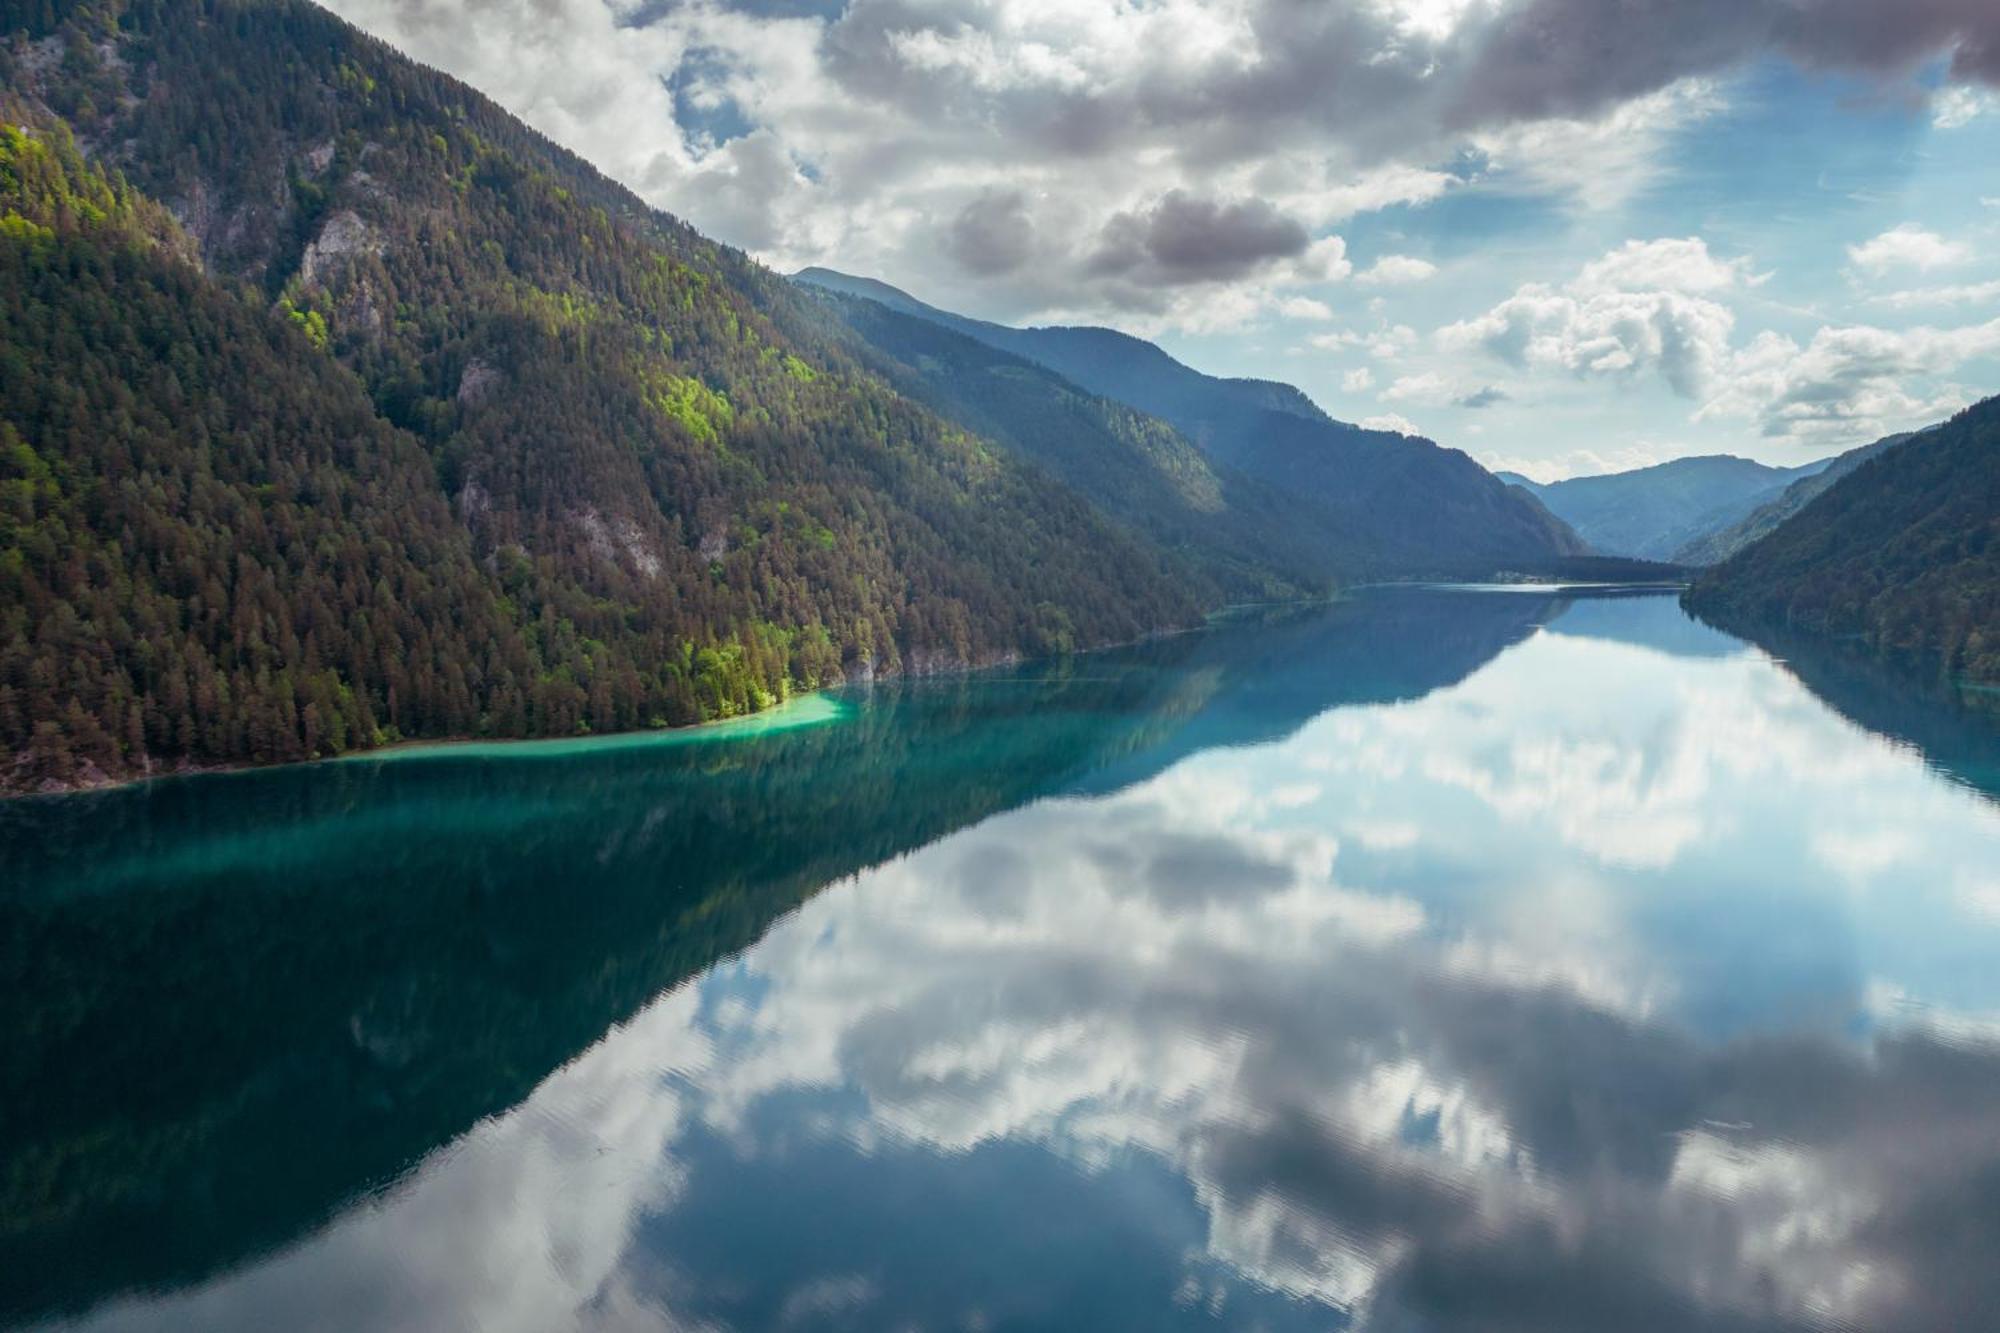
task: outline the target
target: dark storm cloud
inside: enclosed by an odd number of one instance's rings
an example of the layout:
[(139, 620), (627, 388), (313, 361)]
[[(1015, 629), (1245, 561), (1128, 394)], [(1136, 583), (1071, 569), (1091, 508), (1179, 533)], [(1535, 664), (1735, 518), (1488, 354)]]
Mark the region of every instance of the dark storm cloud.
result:
[[(1092, 306), (1158, 315), (1191, 309), (1190, 285), (1282, 277), (1265, 269), (1357, 212), (1434, 197), (1441, 183), (1366, 182), (1371, 170), (1481, 161), (1468, 142), (1549, 116), (1592, 119), (1692, 76), (1721, 74), (1763, 57), (1905, 81), (1913, 102), (1928, 61), (1948, 62), (1958, 78), (2000, 81), (2000, 4), (1992, 0), (1547, 0), (1467, 5), (1453, 25), (1414, 24), (1396, 5), (1284, 0), (1170, 6), (1048, 5), (1040, 0), (325, 0), (329, 7), (506, 99), (654, 201), (734, 243), (765, 251), (839, 248), (850, 267), (870, 264), (869, 246), (896, 247), (903, 280), (942, 293), (1005, 289), (1022, 308)], [(1516, 170), (1535, 148), (1504, 155)]]
[(1150, 272), (1166, 283), (1216, 281), (1242, 277), (1272, 261), (1300, 256), (1312, 240), (1305, 227), (1259, 199), (1227, 203), (1194, 197), (1178, 189), (1163, 196), (1149, 211), (1117, 213), (1104, 227), (1090, 267), (1101, 275), (1142, 276)]
[(1019, 191), (986, 191), (964, 207), (953, 221), (947, 239), (947, 249), (966, 271), (981, 276), (1000, 276), (1014, 271), (1027, 261), (1034, 248), (1035, 234), (1025, 198)]
[(1809, 68), (1835, 69), (1890, 77), (1904, 75), (1931, 58), (1949, 52), (1956, 77), (2000, 81), (2000, 5), (1990, 0), (1619, 0), (1529, 0), (1504, 11), (1474, 37), (1450, 121), (1461, 127), (1558, 115), (1583, 115), (1656, 90), (1682, 77), (1718, 72), (1763, 54), (1782, 54)]
[[(1259, 155), (1303, 132), (1326, 137), (1366, 156), (1381, 156), (1465, 132), (1553, 116), (1586, 117), (1691, 76), (1719, 73), (1765, 55), (1782, 55), (1804, 66), (1900, 78), (1932, 58), (1948, 57), (1958, 79), (2000, 82), (2000, 4), (1981, 0), (1531, 0), (1472, 15), (1443, 38), (1400, 30), (1393, 15), (1372, 7), (1262, 0), (1246, 14), (1249, 59), (1167, 63), (1136, 48), (1123, 76), (1086, 91), (1032, 85), (978, 96), (993, 129), (1040, 150), (1088, 155), (1115, 152), (1170, 130), (1176, 147), (1190, 158), (1218, 162)], [(962, 69), (914, 68), (898, 49), (916, 35), (952, 40), (982, 35), (1005, 47), (1007, 3), (854, 0), (827, 31), (828, 69), (852, 94), (944, 111), (969, 87)]]

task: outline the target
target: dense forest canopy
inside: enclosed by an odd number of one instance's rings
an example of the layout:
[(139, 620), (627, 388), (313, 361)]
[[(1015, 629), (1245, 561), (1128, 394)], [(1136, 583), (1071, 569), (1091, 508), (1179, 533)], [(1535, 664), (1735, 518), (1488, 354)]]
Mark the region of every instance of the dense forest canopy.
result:
[(1038, 470), (898, 393), (854, 357), (851, 334), (783, 281), (640, 202), (477, 95), (300, 0), (10, 0), (0, 6), (0, 78), (10, 102), (0, 233), (5, 518), (0, 533), (0, 751), (15, 757), (0, 784), (17, 789), (193, 765), (305, 758), (412, 736), (573, 734), (729, 717), (843, 676), (944, 667), (1111, 642), (1198, 620), (1203, 601), (1183, 562)]
[(1767, 534), (1716, 567), (1689, 589), (1688, 604), (1703, 615), (1754, 634), (1760, 625), (1861, 639), (1877, 650), (1929, 661), (1949, 675), (1981, 682), (2000, 682), (2000, 399), (1994, 397), (1923, 433), (1892, 439)]

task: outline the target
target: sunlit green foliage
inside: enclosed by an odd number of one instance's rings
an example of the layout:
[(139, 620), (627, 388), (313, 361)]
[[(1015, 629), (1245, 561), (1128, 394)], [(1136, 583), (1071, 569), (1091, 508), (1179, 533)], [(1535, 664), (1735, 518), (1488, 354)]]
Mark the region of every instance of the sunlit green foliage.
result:
[[(1084, 501), (903, 398), (851, 358), (851, 335), (775, 276), (654, 211), (462, 86), (400, 57), (303, 0), (0, 0), (0, 30), (46, 41), (32, 62), (18, 43), (0, 53), (0, 83), (25, 99), (0, 159), (6, 308), (0, 312), (0, 416), (55, 480), (62, 502), (9, 527), (0, 671), (0, 754), (18, 758), (3, 786), (170, 764), (296, 758), (410, 736), (580, 734), (736, 715), (846, 674), (1062, 650), (1192, 621), (1201, 609), (1160, 552), (1106, 524)], [(101, 169), (82, 170), (56, 115), (105, 148)], [(157, 671), (153, 629), (173, 642), (184, 671)], [(154, 199), (175, 201), (186, 231)]]

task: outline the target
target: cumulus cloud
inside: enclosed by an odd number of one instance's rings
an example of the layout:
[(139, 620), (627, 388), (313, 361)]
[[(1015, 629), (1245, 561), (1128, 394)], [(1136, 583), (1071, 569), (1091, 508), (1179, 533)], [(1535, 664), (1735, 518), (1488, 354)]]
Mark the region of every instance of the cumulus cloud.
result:
[(1035, 233), (1025, 197), (1020, 191), (987, 190), (965, 205), (954, 220), (950, 230), (949, 249), (965, 270), (985, 277), (1012, 273), (1028, 260), (1034, 250)]
[(1899, 309), (1976, 304), (2000, 304), (2000, 280), (1979, 283), (1904, 289), (1879, 294), (1870, 298), (1871, 303)]
[(1480, 462), (1491, 471), (1512, 473), (1544, 484), (1579, 476), (1592, 476), (1630, 471), (1657, 465), (1667, 456), (1654, 447), (1642, 444), (1612, 449), (1576, 449), (1556, 456), (1531, 458), (1490, 452), (1480, 455)]
[(1592, 0), (1530, 0), (1495, 11), (1461, 85), (1455, 112), (1469, 122), (1497, 116), (1527, 119), (1585, 111), (1657, 90), (1678, 79), (1729, 68), (1755, 52), (1779, 53), (1808, 68), (1908, 77), (1938, 54), (1948, 54), (1951, 70), (1961, 81), (2000, 82), (2000, 12), (1984, 0), (1910, 0), (1890, 7), (1875, 0), (1637, 0), (1612, 6)]
[(1352, 393), (1365, 392), (1373, 387), (1375, 378), (1372, 370), (1364, 366), (1346, 372), (1342, 379), (1342, 387), (1345, 392)]
[(1357, 275), (1355, 281), (1364, 286), (1399, 286), (1426, 281), (1437, 274), (1437, 266), (1423, 259), (1401, 255), (1388, 255), (1378, 260), (1371, 266)]
[(2000, 318), (1984, 324), (1951, 329), (1924, 327), (1898, 331), (1860, 325), (1822, 328), (1804, 345), (1777, 333), (1761, 334), (1734, 357), (1728, 385), (1704, 405), (1697, 417), (1722, 416), (1756, 420), (1767, 437), (1849, 437), (1883, 434), (1892, 426), (1933, 420), (1965, 406), (1975, 396), (1958, 386), (1938, 381), (1969, 362), (2000, 354)]
[(1334, 316), (1331, 308), (1326, 303), (1312, 298), (1300, 296), (1289, 296), (1278, 299), (1276, 307), (1279, 314), (1290, 320), (1319, 322), (1331, 320)]
[[(1440, 328), (1436, 341), (1447, 352), (1480, 352), (1523, 369), (1626, 379), (1655, 373), (1681, 396), (1699, 401), (1695, 420), (1754, 420), (1764, 435), (1837, 441), (1876, 435), (1935, 418), (1964, 405), (1973, 395), (1939, 378), (2000, 352), (2000, 321), (1966, 327), (1893, 330), (1863, 325), (1823, 326), (1805, 343), (1768, 329), (1740, 346), (1735, 341), (1736, 313), (1724, 300), (1760, 283), (1747, 258), (1719, 259), (1698, 239), (1629, 243), (1588, 264), (1562, 288), (1530, 283), (1485, 314)], [(1899, 228), (1855, 249), (1856, 261), (1919, 264), (1937, 257), (1942, 238)], [(1978, 299), (1978, 287), (1928, 294)]]
[(1632, 377), (1657, 372), (1681, 396), (1698, 397), (1709, 391), (1726, 362), (1736, 315), (1713, 297), (1745, 281), (1748, 261), (1715, 259), (1701, 239), (1633, 241), (1587, 265), (1562, 289), (1531, 283), (1485, 314), (1441, 328), (1436, 341), (1447, 351), (1481, 350), (1509, 364), (1526, 369), (1554, 369), (1580, 376)]
[(1423, 433), (1417, 425), (1401, 414), (1392, 412), (1373, 415), (1364, 418), (1358, 423), (1366, 430), (1392, 432), (1408, 436), (1421, 436)]
[(1874, 276), (1898, 269), (1928, 271), (1961, 263), (1971, 257), (1970, 248), (1962, 243), (1951, 241), (1938, 234), (1911, 223), (1905, 223), (1880, 234), (1863, 243), (1849, 247), (1848, 256), (1857, 267)]
[[(758, 0), (327, 0), (335, 12), (481, 88), (660, 205), (782, 267), (836, 261), (1002, 315), (1070, 305), (1173, 319), (1201, 310), (1185, 288), (1262, 281), (1264, 267), (1299, 255), (1354, 213), (1429, 200), (1491, 172), (1592, 203), (1630, 196), (1667, 128), (1712, 103), (1703, 80), (1773, 52), (1805, 65), (1901, 79), (1927, 59), (1948, 58), (1955, 86), (1937, 105), (1947, 120), (1964, 114), (1964, 91), (2000, 74), (2000, 21), (1985, 0), (1915, 0), (1890, 12), (1873, 0), (1673, 0), (1520, 0), (1512, 5), (1455, 0), (1311, 6), (1284, 0), (1167, 0), (1138, 7), (1115, 0), (992, 0), (777, 3)], [(1115, 280), (1085, 282), (1098, 262), (1115, 269)], [(1386, 265), (1374, 280), (1413, 276), (1411, 267)]]
[(1384, 401), (1406, 403), (1428, 406), (1453, 406), (1474, 410), (1486, 408), (1508, 400), (1510, 396), (1497, 386), (1471, 384), (1437, 372), (1423, 372), (1398, 377), (1380, 396)]
[(1094, 272), (1124, 277), (1142, 272), (1152, 282), (1171, 284), (1240, 278), (1270, 265), (1275, 260), (1303, 257), (1312, 242), (1304, 227), (1260, 200), (1225, 202), (1196, 198), (1180, 191), (1170, 191), (1148, 210), (1116, 214), (1104, 227), (1090, 265)]
[(1996, 101), (1993, 95), (1985, 90), (1965, 87), (1954, 87), (1943, 90), (1934, 101), (1932, 123), (1935, 128), (1949, 130), (1962, 128), (1994, 108)]
[(1584, 266), (1571, 288), (1589, 294), (1641, 290), (1687, 293), (1707, 295), (1727, 291), (1750, 279), (1748, 258), (1725, 260), (1713, 256), (1701, 238), (1648, 240), (1629, 240), (1621, 247)]

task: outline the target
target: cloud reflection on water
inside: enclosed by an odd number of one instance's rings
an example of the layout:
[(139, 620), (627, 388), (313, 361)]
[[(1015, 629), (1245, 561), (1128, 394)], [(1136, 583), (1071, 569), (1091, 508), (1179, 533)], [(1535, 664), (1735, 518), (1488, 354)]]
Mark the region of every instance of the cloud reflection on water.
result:
[[(1792, 679), (1750, 652), (1670, 656), (1638, 629), (1624, 636), (1541, 633), (1459, 685), (1412, 703), (1334, 710), (1279, 744), (1203, 752), (1123, 792), (1041, 802), (965, 830), (817, 896), (741, 959), (666, 997), (547, 1080), (528, 1101), (436, 1154), (403, 1185), (280, 1255), (188, 1293), (100, 1310), (92, 1326), (559, 1327), (982, 1327), (1046, 1323), (1422, 1329), (1947, 1329), (1999, 1304), (2000, 1040), (1977, 1016), (2000, 1014), (1999, 927), (1976, 870), (2000, 863), (2000, 812), (1833, 716)], [(1084, 1317), (1084, 1293), (1114, 1290), (1126, 1303)]]

